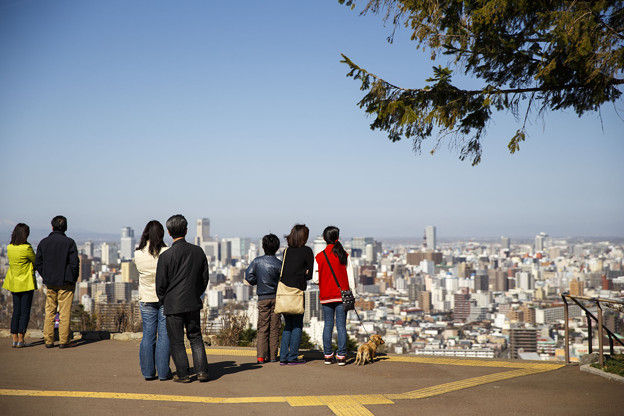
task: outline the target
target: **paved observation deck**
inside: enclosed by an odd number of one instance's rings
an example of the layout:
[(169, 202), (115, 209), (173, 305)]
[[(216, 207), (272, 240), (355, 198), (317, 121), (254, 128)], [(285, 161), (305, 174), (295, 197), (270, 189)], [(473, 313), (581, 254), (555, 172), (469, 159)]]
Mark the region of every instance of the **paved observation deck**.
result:
[(33, 345), (20, 349), (12, 349), (8, 338), (0, 338), (0, 415), (36, 414), (41, 415), (143, 415), (172, 414), (179, 411), (221, 415), (412, 415), (420, 416), (445, 414), (458, 415), (621, 415), (624, 408), (624, 385), (580, 371), (578, 367), (546, 362), (487, 359), (464, 359), (398, 355), (381, 356), (379, 361), (371, 365), (355, 366), (350, 358), (347, 366), (325, 365), (320, 352), (303, 350), (307, 365), (281, 366), (277, 363), (256, 365), (255, 349), (216, 347), (207, 348), (211, 382), (182, 384), (171, 381), (145, 381), (141, 375), (138, 362), (139, 341), (79, 341), (74, 349), (45, 348), (41, 339), (26, 339)]

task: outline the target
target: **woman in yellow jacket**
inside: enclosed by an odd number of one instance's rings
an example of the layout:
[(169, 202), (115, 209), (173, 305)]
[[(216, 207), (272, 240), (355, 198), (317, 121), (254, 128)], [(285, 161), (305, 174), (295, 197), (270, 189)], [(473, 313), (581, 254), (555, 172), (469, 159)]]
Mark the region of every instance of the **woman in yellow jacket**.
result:
[(2, 287), (12, 292), (13, 302), (13, 312), (11, 322), (11, 331), (13, 339), (13, 347), (21, 348), (25, 346), (24, 337), (28, 324), (29, 320), (34, 291), (37, 287), (34, 268), (35, 254), (33, 248), (27, 241), (30, 230), (27, 224), (18, 223), (13, 231), (10, 243), (7, 249), (9, 264), (9, 268)]

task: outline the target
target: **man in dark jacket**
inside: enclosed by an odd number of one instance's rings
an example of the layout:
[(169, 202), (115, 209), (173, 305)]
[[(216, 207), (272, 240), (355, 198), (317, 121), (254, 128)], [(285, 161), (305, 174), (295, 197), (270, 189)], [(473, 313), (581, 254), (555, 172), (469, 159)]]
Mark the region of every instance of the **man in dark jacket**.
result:
[(41, 241), (37, 248), (35, 267), (43, 279), (44, 284), (47, 285), (44, 328), (44, 341), (47, 348), (54, 347), (54, 324), (57, 308), (59, 313), (59, 348), (70, 348), (70, 329), (71, 309), (75, 288), (75, 284), (79, 275), (79, 261), (76, 243), (64, 234), (67, 229), (67, 219), (63, 216), (55, 216), (51, 222), (53, 232)]
[(191, 346), (194, 366), (199, 382), (208, 382), (208, 364), (201, 331), (200, 318), (200, 311), (203, 306), (200, 296), (205, 292), (209, 279), (209, 271), (207, 259), (201, 248), (185, 241), (188, 223), (182, 215), (174, 215), (168, 219), (166, 224), (168, 232), (173, 239), (173, 245), (159, 256), (156, 274), (156, 290), (159, 301), (163, 304), (167, 330), (170, 341), (170, 350), (177, 372), (173, 381), (186, 383), (191, 381), (189, 374), (189, 363), (184, 342), (184, 328)]
[(279, 238), (273, 234), (263, 236), (262, 245), (265, 255), (254, 259), (246, 271), (245, 280), (252, 285), (257, 285), (258, 308), (257, 335), (257, 363), (262, 364), (266, 361), (277, 362), (281, 324), (281, 314), (274, 313), (277, 287), (279, 282), (282, 262), (275, 255), (280, 245)]

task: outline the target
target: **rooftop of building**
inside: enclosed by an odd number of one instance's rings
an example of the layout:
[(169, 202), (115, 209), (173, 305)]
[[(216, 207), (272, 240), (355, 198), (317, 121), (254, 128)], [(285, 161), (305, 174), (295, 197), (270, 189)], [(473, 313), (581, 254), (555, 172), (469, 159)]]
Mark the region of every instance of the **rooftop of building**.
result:
[(623, 384), (581, 371), (578, 366), (543, 362), (517, 360), (444, 358), (427, 356), (383, 355), (373, 365), (355, 366), (351, 357), (347, 366), (325, 365), (320, 352), (302, 351), (308, 364), (295, 366), (281, 366), (276, 363), (257, 365), (254, 348), (207, 347), (211, 381), (204, 383), (177, 384), (171, 381), (145, 381), (139, 370), (139, 341), (97, 340), (80, 340), (74, 349), (45, 348), (41, 339), (26, 339), (32, 345), (21, 349), (12, 349), (8, 338), (2, 338), (0, 342), (0, 406), (3, 415), (33, 414), (148, 415), (185, 411), (224, 415), (238, 414), (321, 415), (437, 415), (441, 413), (469, 415), (498, 414), (523, 415), (545, 414), (554, 415), (620, 415), (624, 405)]

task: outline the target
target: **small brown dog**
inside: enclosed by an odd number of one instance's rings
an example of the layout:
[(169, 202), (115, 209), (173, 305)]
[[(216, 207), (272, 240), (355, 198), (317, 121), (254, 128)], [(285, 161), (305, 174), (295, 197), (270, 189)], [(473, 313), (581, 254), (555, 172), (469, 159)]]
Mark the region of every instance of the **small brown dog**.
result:
[(357, 353), (356, 358), (354, 363), (357, 365), (369, 363), (373, 363), (375, 356), (377, 347), (380, 345), (385, 343), (380, 335), (375, 334), (371, 336), (369, 341), (359, 347)]

